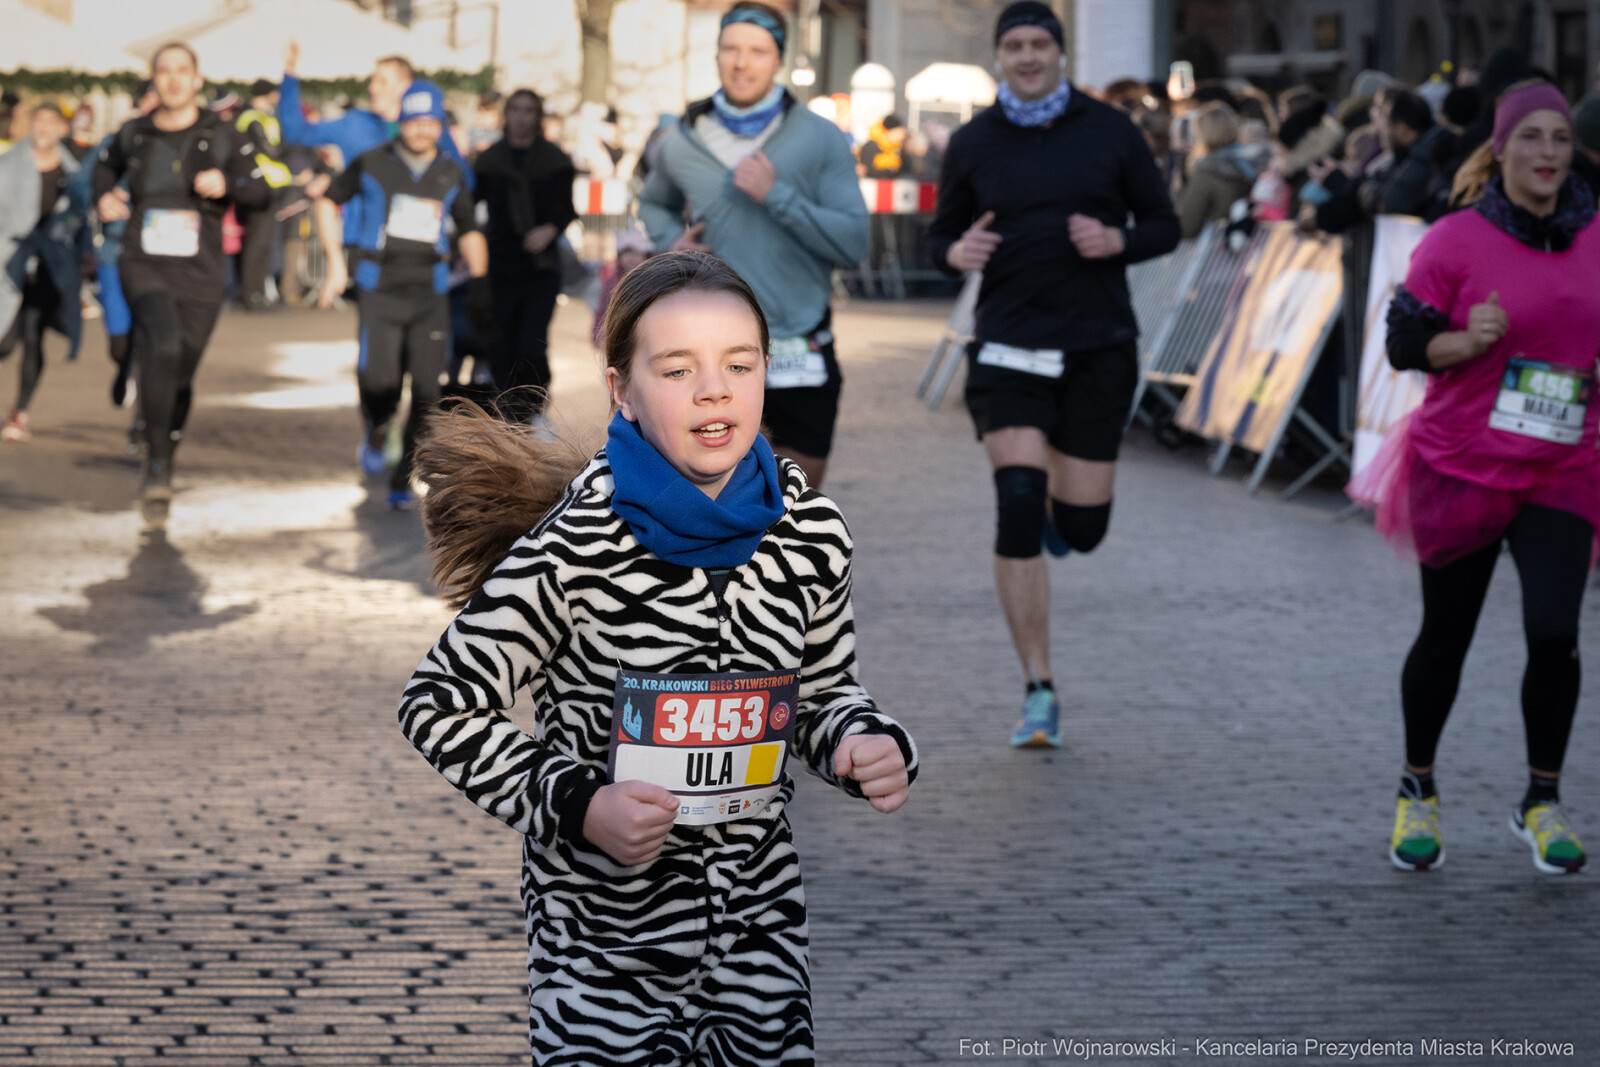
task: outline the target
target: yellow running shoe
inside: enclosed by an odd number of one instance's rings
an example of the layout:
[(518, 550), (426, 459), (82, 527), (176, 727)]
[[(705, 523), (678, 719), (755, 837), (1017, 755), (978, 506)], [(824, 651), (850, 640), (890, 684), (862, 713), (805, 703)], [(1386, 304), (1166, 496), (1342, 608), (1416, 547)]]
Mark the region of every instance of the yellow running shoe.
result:
[(1560, 874), (1577, 873), (1585, 866), (1586, 858), (1581, 842), (1565, 823), (1559, 803), (1540, 803), (1526, 809), (1519, 809), (1513, 813), (1510, 824), (1513, 831), (1532, 847), (1535, 868), (1545, 873)]
[(1400, 795), (1397, 799), (1395, 822), (1391, 840), (1390, 859), (1398, 869), (1410, 871), (1427, 871), (1441, 866), (1446, 858), (1440, 828), (1439, 801), (1436, 795), (1422, 800)]

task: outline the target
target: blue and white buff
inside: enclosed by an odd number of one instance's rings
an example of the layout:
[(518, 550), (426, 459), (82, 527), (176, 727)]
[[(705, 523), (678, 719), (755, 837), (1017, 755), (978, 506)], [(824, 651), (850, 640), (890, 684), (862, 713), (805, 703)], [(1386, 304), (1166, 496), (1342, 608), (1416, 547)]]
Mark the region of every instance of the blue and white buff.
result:
[(721, 124), (736, 136), (748, 138), (757, 136), (782, 113), (785, 91), (782, 86), (776, 84), (766, 97), (747, 108), (737, 108), (729, 102), (723, 90), (718, 89), (712, 98), (714, 113)]
[(997, 92), (997, 100), (1008, 120), (1017, 126), (1028, 127), (1042, 126), (1060, 117), (1066, 109), (1069, 97), (1069, 84), (1064, 77), (1053, 92), (1037, 100), (1023, 101), (1016, 97), (1007, 82), (1002, 81)]

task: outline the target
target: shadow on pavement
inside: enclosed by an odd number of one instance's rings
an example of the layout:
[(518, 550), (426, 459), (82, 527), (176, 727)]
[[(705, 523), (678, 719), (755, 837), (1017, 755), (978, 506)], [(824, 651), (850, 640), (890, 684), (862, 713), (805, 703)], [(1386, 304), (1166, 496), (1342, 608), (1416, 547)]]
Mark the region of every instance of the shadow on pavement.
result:
[(355, 525), (363, 539), (352, 563), (336, 549), (324, 549), (304, 563), (311, 570), (339, 577), (393, 581), (412, 584), (425, 595), (434, 596), (436, 591), (429, 580), (430, 567), (420, 516), (416, 510), (391, 510), (387, 504), (388, 489), (385, 481), (378, 480), (367, 483), (365, 497), (351, 510)]
[(91, 634), (98, 638), (90, 654), (134, 656), (147, 652), (151, 638), (171, 634), (213, 629), (256, 613), (259, 604), (234, 605), (208, 615), (201, 604), (207, 585), (184, 560), (181, 552), (170, 543), (164, 530), (153, 529), (142, 532), (139, 550), (130, 563), (126, 577), (99, 582), (83, 590), (89, 604), (83, 608), (63, 606), (38, 609), (38, 614), (65, 630)]
[(41, 493), (31, 492), (14, 487), (11, 483), (0, 483), (0, 509), (23, 511), (34, 510), (55, 505), (59, 502), (53, 497)]

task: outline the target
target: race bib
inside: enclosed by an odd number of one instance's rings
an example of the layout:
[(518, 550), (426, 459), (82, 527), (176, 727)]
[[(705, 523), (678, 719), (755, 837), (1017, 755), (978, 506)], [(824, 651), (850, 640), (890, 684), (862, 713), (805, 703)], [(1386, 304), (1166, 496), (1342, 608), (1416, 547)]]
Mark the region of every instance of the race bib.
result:
[(1589, 371), (1520, 358), (1512, 358), (1508, 362), (1490, 419), (1490, 427), (1554, 443), (1575, 444), (1581, 441), (1593, 377)]
[(619, 671), (615, 688), (608, 768), (611, 782), (639, 780), (662, 786), (680, 798), (678, 825), (708, 825), (750, 816), (766, 807), (780, 792), (787, 756), (793, 744), (799, 680), (796, 672), (675, 675)]
[(828, 383), (828, 373), (824, 357), (813, 340), (803, 337), (773, 338), (770, 342), (770, 359), (767, 370), (766, 388), (818, 387)]
[(386, 230), (389, 237), (414, 241), (432, 246), (437, 244), (443, 228), (444, 208), (443, 201), (417, 197), (406, 194), (396, 194), (391, 198)]
[(140, 246), (145, 254), (154, 256), (193, 257), (198, 255), (201, 223), (198, 211), (188, 210), (149, 209), (144, 212), (140, 236)]
[(1046, 349), (1042, 350), (1021, 348), (994, 342), (986, 342), (980, 348), (976, 357), (977, 363), (999, 367), (1049, 378), (1060, 378), (1064, 372), (1064, 350)]

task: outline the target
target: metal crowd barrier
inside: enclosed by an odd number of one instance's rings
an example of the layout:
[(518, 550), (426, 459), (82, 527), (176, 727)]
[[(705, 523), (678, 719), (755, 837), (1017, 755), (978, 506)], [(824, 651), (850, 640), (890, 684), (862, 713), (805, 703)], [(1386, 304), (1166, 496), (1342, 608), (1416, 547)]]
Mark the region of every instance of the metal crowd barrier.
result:
[(1175, 313), (1192, 285), (1201, 264), (1216, 240), (1216, 225), (1209, 221), (1196, 238), (1183, 241), (1172, 253), (1133, 265), (1126, 271), (1131, 300), (1139, 331), (1141, 374), (1130, 409), (1130, 420), (1137, 414), (1144, 394), (1150, 383), (1146, 373), (1154, 355), (1166, 341), (1176, 317)]
[(963, 287), (955, 303), (944, 334), (936, 345), (916, 390), (916, 396), (925, 399), (929, 410), (937, 410), (962, 360), (967, 343), (974, 337), (975, 309), (982, 282), (982, 272), (974, 270), (967, 273)]
[(1237, 254), (1227, 247), (1224, 226), (1210, 221), (1196, 239), (1189, 263), (1176, 288), (1174, 303), (1162, 325), (1148, 339), (1148, 346), (1142, 356), (1142, 373), (1133, 404), (1136, 410), (1147, 390), (1174, 411), (1182, 399), (1175, 390), (1185, 390), (1194, 384), (1197, 371), (1221, 325), (1230, 301), (1237, 301), (1242, 294), (1245, 277), (1243, 269), (1255, 244), (1263, 238), (1260, 232)]

